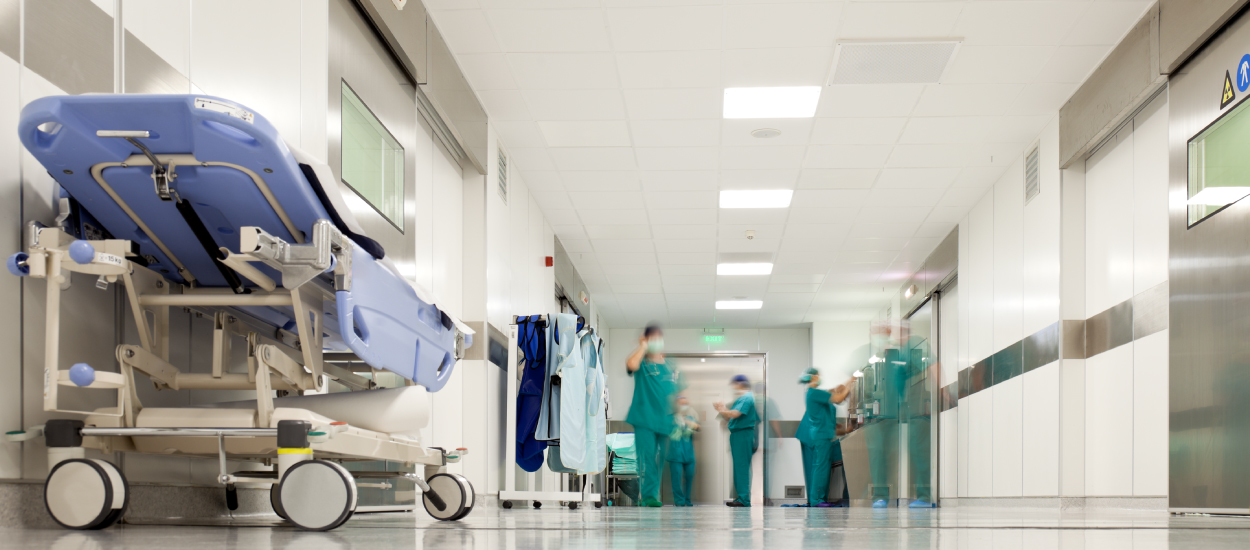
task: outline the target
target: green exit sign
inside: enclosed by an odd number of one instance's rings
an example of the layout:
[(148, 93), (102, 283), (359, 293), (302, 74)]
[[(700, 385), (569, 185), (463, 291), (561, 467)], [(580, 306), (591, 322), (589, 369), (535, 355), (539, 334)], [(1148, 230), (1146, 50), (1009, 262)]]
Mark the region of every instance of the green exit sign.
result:
[(719, 343), (724, 341), (724, 335), (704, 335), (704, 341), (707, 343)]

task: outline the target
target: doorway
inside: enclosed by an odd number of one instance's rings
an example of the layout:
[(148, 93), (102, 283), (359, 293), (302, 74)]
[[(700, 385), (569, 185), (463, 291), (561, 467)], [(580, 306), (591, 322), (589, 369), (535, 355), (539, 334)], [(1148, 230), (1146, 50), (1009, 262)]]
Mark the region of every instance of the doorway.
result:
[[(685, 377), (686, 389), (682, 392), (694, 410), (701, 428), (693, 437), (696, 467), (691, 499), (695, 505), (722, 505), (734, 497), (732, 474), (732, 460), (729, 450), (729, 434), (725, 421), (717, 415), (712, 403), (723, 402), (728, 406), (735, 400), (729, 381), (736, 374), (744, 374), (750, 379), (761, 424), (757, 426), (757, 437), (762, 437), (763, 424), (767, 422), (767, 396), (765, 387), (767, 358), (765, 354), (743, 354), (667, 354), (668, 361)], [(753, 506), (761, 506), (764, 502), (764, 478), (766, 459), (761, 438), (760, 449), (753, 455), (751, 499)], [(665, 463), (661, 498), (665, 504), (673, 504), (670, 473)]]

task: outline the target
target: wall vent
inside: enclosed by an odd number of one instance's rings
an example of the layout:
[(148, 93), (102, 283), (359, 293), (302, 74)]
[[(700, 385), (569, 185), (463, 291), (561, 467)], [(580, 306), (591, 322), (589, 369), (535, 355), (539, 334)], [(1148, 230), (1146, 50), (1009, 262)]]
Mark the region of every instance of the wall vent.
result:
[(959, 40), (929, 40), (925, 41), (845, 41), (837, 44), (831, 77), (829, 85), (882, 84), (930, 84), (939, 82), (960, 44)]
[(785, 498), (790, 499), (800, 499), (805, 498), (805, 486), (785, 486)]
[(498, 153), (498, 172), (497, 191), (505, 206), (508, 202), (508, 158), (502, 147), (497, 147)]
[(1025, 205), (1040, 193), (1040, 176), (1039, 172), (1040, 166), (1040, 146), (1034, 146), (1027, 154), (1025, 158), (1024, 167)]

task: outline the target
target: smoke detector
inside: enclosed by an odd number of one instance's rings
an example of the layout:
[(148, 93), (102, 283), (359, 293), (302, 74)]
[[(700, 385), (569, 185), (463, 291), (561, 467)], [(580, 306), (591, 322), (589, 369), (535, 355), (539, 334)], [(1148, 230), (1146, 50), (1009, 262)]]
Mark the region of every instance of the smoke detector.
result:
[(755, 230), (745, 230), (745, 235), (748, 240), (753, 240), (756, 234)]
[(773, 138), (777, 137), (781, 135), (781, 131), (777, 129), (767, 128), (752, 130), (751, 134), (753, 137), (762, 139)]

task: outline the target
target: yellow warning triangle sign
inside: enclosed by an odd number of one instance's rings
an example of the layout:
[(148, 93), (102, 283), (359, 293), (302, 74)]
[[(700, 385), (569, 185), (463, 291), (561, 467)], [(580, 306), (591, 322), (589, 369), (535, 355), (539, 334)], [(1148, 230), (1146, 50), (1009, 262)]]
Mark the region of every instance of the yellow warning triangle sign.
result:
[(1231, 80), (1230, 74), (1226, 69), (1226, 72), (1221, 99), (1220, 108), (1224, 108), (1234, 101), (1235, 95), (1232, 81)]

